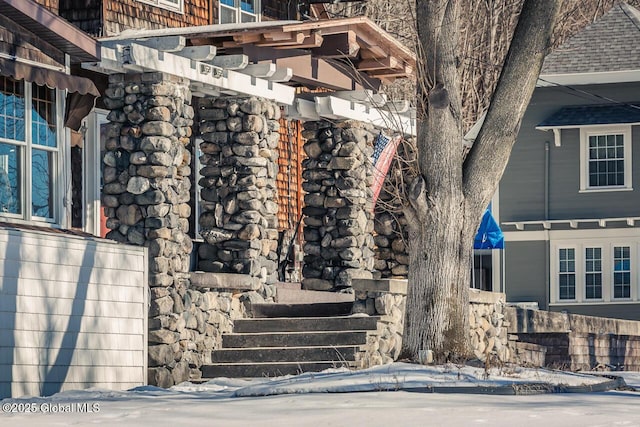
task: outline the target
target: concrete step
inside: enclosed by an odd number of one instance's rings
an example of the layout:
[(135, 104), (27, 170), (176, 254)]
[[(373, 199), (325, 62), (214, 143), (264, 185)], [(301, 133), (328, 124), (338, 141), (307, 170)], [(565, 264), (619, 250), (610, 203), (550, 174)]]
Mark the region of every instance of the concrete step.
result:
[(355, 355), (359, 350), (359, 346), (329, 346), (325, 347), (299, 347), (277, 348), (258, 348), (228, 349), (216, 350), (212, 352), (212, 363), (254, 363), (277, 362), (287, 362), (291, 363), (295, 362), (342, 361), (355, 361)]
[(263, 333), (238, 333), (224, 334), (222, 337), (222, 348), (287, 347), (318, 346), (330, 346), (361, 345), (366, 343), (367, 331), (331, 331), (329, 332), (283, 332)]
[(314, 291), (310, 290), (293, 289), (276, 287), (276, 303), (287, 304), (316, 303), (343, 302), (354, 302), (354, 294), (333, 292)]
[(276, 282), (275, 285), (276, 289), (282, 289), (301, 290), (302, 286), (300, 282)]
[(294, 317), (319, 317), (342, 316), (349, 315), (353, 306), (353, 301), (346, 302), (331, 302), (319, 303), (297, 304), (264, 303), (258, 304), (252, 304), (251, 309), (254, 318)]
[(249, 363), (231, 363), (203, 365), (202, 370), (203, 379), (209, 379), (218, 377), (239, 378), (272, 377), (286, 375), (291, 375), (300, 374), (306, 372), (318, 372), (329, 368), (348, 367), (353, 367), (349, 362), (321, 361), (319, 362), (306, 362), (292, 363), (288, 362), (280, 363), (265, 363), (261, 364)]
[(233, 332), (238, 333), (288, 332), (317, 331), (344, 331), (367, 330), (376, 330), (379, 317), (371, 316), (337, 316), (335, 317), (317, 317), (295, 318), (275, 318), (241, 319), (235, 320)]

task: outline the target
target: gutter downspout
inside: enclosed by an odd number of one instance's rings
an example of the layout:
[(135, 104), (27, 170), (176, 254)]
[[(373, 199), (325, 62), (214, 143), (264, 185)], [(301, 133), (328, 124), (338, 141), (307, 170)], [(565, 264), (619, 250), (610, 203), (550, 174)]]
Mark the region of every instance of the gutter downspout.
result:
[[(549, 207), (550, 177), (550, 142), (545, 140), (544, 167), (544, 220), (549, 220)], [(550, 244), (548, 230), (545, 233), (545, 305), (546, 305), (545, 309), (548, 310), (550, 301)]]

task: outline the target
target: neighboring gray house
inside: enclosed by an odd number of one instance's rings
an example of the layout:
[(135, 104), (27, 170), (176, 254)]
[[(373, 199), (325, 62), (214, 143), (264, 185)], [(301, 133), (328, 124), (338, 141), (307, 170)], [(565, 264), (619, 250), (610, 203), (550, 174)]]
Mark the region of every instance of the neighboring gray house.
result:
[(595, 22), (567, 41), (547, 57), (536, 89), (523, 121), (520, 133), (493, 204), (494, 213), (505, 233), (506, 250), (494, 258), (494, 289), (502, 288), (510, 302), (537, 302), (540, 308), (582, 314), (640, 320), (640, 11), (621, 2)]

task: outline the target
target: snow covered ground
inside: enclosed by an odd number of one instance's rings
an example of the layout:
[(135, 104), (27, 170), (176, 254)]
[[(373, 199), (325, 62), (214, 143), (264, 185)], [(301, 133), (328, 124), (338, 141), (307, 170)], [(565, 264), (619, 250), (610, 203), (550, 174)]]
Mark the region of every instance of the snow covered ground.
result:
[[(363, 371), (331, 370), (320, 373), (309, 373), (294, 377), (269, 378), (249, 380), (219, 379), (200, 385), (184, 383), (167, 390), (151, 387), (142, 387), (127, 391), (88, 390), (65, 392), (46, 398), (4, 399), (0, 416), (0, 426), (45, 426), (90, 425), (125, 426), (314, 426), (459, 426), (480, 425), (503, 426), (640, 426), (640, 393), (631, 391), (613, 391), (598, 393), (569, 393), (522, 396), (508, 396), (492, 394), (470, 394), (471, 388), (481, 386), (500, 386), (525, 382), (543, 382), (576, 386), (595, 384), (603, 380), (591, 376), (530, 369), (505, 369), (492, 371), (487, 379), (483, 370), (467, 367), (447, 366), (429, 367), (398, 363)], [(460, 388), (460, 393), (422, 393), (408, 390), (426, 386), (454, 386)], [(640, 388), (640, 373), (620, 373), (629, 385)], [(7, 413), (6, 409), (22, 411)]]

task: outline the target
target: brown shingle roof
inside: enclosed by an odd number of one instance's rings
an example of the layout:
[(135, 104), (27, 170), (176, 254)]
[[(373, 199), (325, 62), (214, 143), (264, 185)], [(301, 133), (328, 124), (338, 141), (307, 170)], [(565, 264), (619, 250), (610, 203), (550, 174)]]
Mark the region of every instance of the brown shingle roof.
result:
[(608, 12), (599, 19), (572, 37), (546, 57), (541, 74), (572, 74), (634, 70), (640, 70), (640, 12), (626, 3), (618, 3)]

